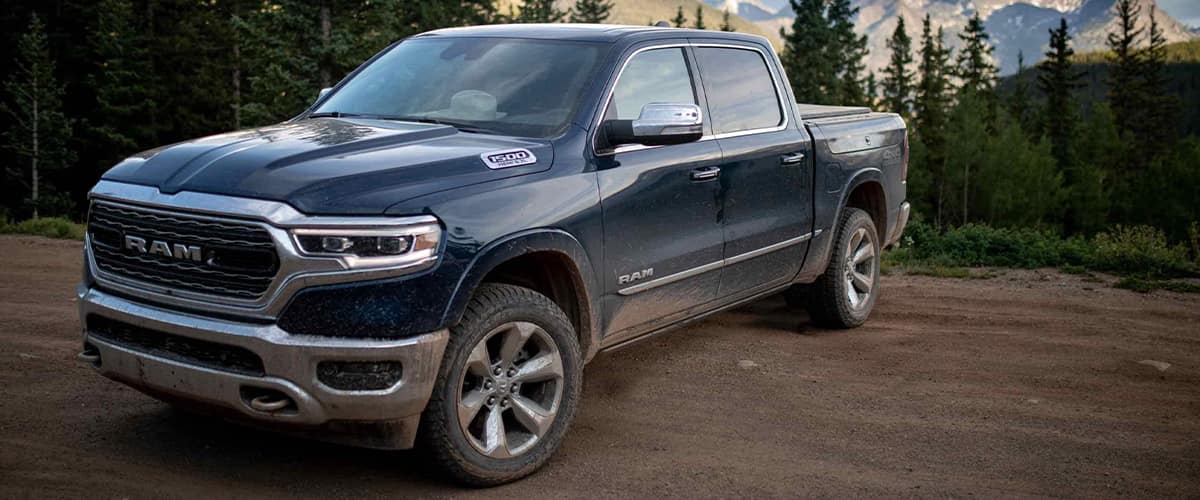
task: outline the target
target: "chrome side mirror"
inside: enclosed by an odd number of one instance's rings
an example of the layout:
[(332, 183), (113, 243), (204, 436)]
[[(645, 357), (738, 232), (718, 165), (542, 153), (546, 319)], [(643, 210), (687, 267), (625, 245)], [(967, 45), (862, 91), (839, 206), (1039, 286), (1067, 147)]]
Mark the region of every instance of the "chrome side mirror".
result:
[(319, 91), (317, 101), (321, 100), (328, 94), (332, 91), (332, 87), (325, 87), (327, 88), (323, 88)]
[(609, 147), (623, 144), (663, 145), (678, 144), (699, 140), (703, 133), (703, 122), (701, 109), (698, 105), (687, 103), (650, 103), (643, 106), (638, 118), (633, 120), (609, 120), (604, 123), (604, 136)]

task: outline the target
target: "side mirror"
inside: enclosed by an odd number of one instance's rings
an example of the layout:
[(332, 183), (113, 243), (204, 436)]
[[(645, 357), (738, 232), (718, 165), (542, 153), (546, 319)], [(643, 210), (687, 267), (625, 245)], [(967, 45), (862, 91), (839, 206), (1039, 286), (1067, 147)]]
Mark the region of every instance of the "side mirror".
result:
[(701, 110), (698, 105), (681, 103), (650, 103), (643, 106), (638, 118), (633, 120), (609, 120), (604, 123), (604, 135), (609, 147), (624, 144), (639, 144), (651, 146), (678, 144), (695, 141), (703, 136), (703, 124)]
[(319, 91), (317, 101), (319, 101), (325, 97), (326, 95), (332, 91), (332, 87), (325, 87), (327, 88), (323, 88)]

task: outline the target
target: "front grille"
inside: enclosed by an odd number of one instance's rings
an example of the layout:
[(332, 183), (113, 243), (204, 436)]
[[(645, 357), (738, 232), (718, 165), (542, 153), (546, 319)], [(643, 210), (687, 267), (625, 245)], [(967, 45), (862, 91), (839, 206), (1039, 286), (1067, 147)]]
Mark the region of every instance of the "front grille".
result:
[(88, 333), (93, 338), (143, 353), (207, 368), (251, 376), (263, 376), (265, 372), (261, 358), (249, 349), (170, 334), (95, 315), (89, 315), (86, 320)]
[(258, 299), (268, 290), (278, 270), (278, 261), (273, 240), (265, 228), (249, 223), (212, 219), (179, 212), (167, 212), (100, 201), (91, 204), (88, 223), (92, 254), (100, 270), (118, 277), (168, 288), (238, 299)]

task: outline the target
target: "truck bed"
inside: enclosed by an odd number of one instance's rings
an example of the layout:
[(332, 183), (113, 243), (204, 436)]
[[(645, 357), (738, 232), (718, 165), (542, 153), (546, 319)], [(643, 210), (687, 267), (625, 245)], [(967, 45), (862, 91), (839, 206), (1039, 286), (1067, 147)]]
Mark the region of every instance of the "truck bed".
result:
[(871, 109), (864, 107), (842, 106), (807, 104), (797, 103), (796, 108), (798, 115), (803, 119), (836, 118), (871, 113)]

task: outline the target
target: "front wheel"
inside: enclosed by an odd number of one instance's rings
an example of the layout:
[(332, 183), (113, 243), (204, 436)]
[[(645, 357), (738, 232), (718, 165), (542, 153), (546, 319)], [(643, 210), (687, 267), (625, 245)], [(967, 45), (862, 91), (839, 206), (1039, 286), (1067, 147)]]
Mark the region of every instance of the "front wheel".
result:
[(531, 290), (513, 285), (485, 284), (480, 287), (459, 324), (453, 327), (432, 396), (422, 418), (422, 433), (425, 442), (444, 469), (457, 479), (470, 485), (485, 486), (501, 484), (523, 477), (539, 469), (558, 448), (578, 406), (582, 374), (582, 360), (575, 332), (562, 310), (546, 297)]
[(846, 207), (843, 212), (836, 230), (834, 246), (830, 260), (824, 273), (804, 291), (806, 305), (814, 322), (822, 326), (833, 328), (850, 328), (859, 326), (868, 318), (879, 295), (880, 263), (881, 248), (876, 227), (871, 217), (861, 209)]

